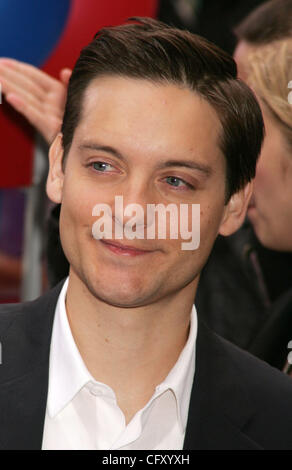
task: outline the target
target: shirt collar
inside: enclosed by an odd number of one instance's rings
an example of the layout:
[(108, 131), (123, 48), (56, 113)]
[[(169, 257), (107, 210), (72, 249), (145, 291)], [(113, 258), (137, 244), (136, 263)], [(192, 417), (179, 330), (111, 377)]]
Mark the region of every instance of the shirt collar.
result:
[(177, 405), (178, 417), (182, 430), (184, 433), (186, 428), (188, 415), (188, 411), (195, 370), (196, 343), (197, 333), (197, 314), (195, 306), (193, 304), (190, 321), (190, 329), (188, 339), (177, 361), (163, 382), (156, 387), (156, 391), (160, 393), (165, 390), (168, 389), (172, 390), (176, 398)]
[[(49, 416), (53, 418), (62, 410), (87, 383), (92, 382), (96, 382), (86, 367), (73, 338), (66, 312), (65, 301), (69, 278), (67, 278), (60, 293), (56, 307), (52, 336), (50, 356), (49, 379), (48, 399), (47, 404)], [(190, 329), (188, 339), (176, 363), (163, 382), (156, 387), (155, 396), (159, 395), (168, 389), (172, 390), (176, 399), (179, 422), (183, 431), (185, 431), (187, 420), (189, 404), (195, 369), (195, 348), (197, 333), (197, 313), (194, 305), (191, 314)]]
[(83, 386), (90, 381), (94, 380), (85, 365), (73, 338), (66, 312), (65, 301), (69, 278), (67, 278), (60, 293), (57, 303), (53, 327), (50, 355), (49, 378), (48, 400), (47, 403), (49, 416), (52, 418), (60, 412), (74, 397)]

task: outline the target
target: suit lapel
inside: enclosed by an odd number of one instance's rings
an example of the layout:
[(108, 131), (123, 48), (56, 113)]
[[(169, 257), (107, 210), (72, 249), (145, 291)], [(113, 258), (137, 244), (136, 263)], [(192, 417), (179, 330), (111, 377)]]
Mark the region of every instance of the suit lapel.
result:
[(63, 282), (35, 301), (15, 306), (14, 310), (8, 311), (7, 317), (11, 316), (13, 320), (9, 320), (9, 325), (3, 333), (3, 327), (0, 331), (3, 355), (3, 363), (0, 368), (0, 449), (41, 449), (48, 388), (49, 357), (52, 328), (56, 304)]
[(240, 380), (240, 374), (234, 367), (230, 353), (223, 340), (209, 330), (203, 323), (199, 320), (196, 350), (196, 364), (195, 375), (190, 403), (188, 420), (184, 444), (184, 449), (208, 450), (226, 449), (230, 450), (253, 449), (260, 449), (261, 447), (243, 432), (244, 425), (251, 419), (255, 412), (249, 399), (249, 395)]

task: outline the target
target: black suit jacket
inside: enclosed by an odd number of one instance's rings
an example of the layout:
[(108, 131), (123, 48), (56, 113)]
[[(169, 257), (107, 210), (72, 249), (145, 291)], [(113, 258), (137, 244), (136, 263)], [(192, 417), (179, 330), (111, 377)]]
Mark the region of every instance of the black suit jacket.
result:
[(253, 340), (249, 348), (250, 352), (275, 367), (282, 370), (286, 363), (288, 352), (291, 352), (288, 348), (288, 344), (292, 339), (292, 287), (280, 297), (274, 304), (269, 317)]
[[(233, 345), (210, 331), (203, 323), (199, 321), (196, 349), (196, 372), (191, 397), (184, 449), (247, 449), (292, 449), (292, 380), (277, 370)], [(2, 363), (0, 367), (0, 449), (41, 449), (48, 388), (49, 356), (52, 327), (57, 299), (63, 283), (60, 283), (53, 289), (35, 301), (19, 304), (0, 306), (0, 339), (2, 347)]]

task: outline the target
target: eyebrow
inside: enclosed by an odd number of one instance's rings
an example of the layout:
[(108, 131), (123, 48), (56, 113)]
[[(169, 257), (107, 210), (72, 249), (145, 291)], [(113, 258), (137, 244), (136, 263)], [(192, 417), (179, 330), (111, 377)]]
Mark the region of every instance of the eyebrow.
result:
[(125, 160), (124, 156), (116, 149), (110, 146), (96, 144), (94, 143), (83, 143), (78, 146), (79, 149), (82, 150), (86, 149), (91, 150), (103, 151), (107, 153), (109, 153), (118, 158), (118, 159)]
[[(168, 160), (164, 162), (160, 162), (157, 166), (158, 169), (167, 168), (174, 166), (179, 167), (183, 167), (199, 171), (208, 177), (212, 174), (212, 168), (208, 165), (190, 160), (179, 160), (171, 159), (173, 160)], [(92, 150), (103, 151), (112, 155), (123, 161), (126, 161), (126, 158), (116, 149), (114, 147), (89, 142), (78, 145), (79, 150)]]
[(167, 161), (162, 163), (158, 165), (158, 168), (166, 168), (174, 166), (180, 167), (184, 167), (196, 170), (201, 172), (207, 176), (210, 176), (212, 173), (212, 169), (210, 166), (190, 160), (169, 160)]

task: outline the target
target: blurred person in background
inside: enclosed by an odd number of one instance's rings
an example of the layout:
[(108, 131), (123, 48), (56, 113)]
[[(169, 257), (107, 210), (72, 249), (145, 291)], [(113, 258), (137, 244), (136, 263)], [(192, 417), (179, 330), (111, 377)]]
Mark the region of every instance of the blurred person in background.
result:
[[(290, 252), (281, 252), (265, 248), (255, 236), (250, 224), (247, 220), (243, 227), (235, 234), (230, 237), (218, 237), (209, 261), (202, 274), (196, 298), (196, 303), (200, 315), (212, 329), (241, 347), (250, 350), (281, 368), (281, 364), (276, 364), (266, 354), (262, 354), (258, 347), (253, 346), (254, 341), (268, 320), (278, 313), (278, 304), (282, 304), (281, 299), (290, 288), (292, 257)], [(0, 65), (0, 79), (4, 79), (3, 89), (9, 102), (29, 119), (45, 137), (49, 143), (54, 135), (59, 129), (67, 83), (71, 72), (67, 70), (62, 71), (60, 81), (54, 79), (31, 66), (10, 60), (1, 60)], [(277, 39), (291, 35), (292, 0), (272, 0), (259, 7), (236, 28), (236, 34), (239, 40), (235, 53), (241, 79), (247, 79), (248, 57), (249, 52)], [(58, 220), (60, 207), (56, 206), (53, 210), (48, 229), (49, 237), (48, 253), (49, 259), (49, 279), (53, 286), (68, 273), (68, 263), (62, 251), (59, 238)], [(201, 15), (203, 10), (197, 6), (196, 13)], [(169, 10), (161, 8), (161, 12)]]
[[(265, 359), (273, 365), (282, 368), (282, 361), (273, 360), (274, 348), (268, 356), (266, 348), (262, 351), (257, 337), (273, 317), (278, 317), (282, 307), (285, 311), (285, 299), (291, 287), (292, 271), (292, 256), (289, 250), (282, 249), (282, 251), (264, 244), (259, 241), (250, 222), (246, 220), (242, 228), (235, 234), (230, 237), (219, 237), (216, 241), (208, 263), (202, 273), (196, 298), (196, 304), (200, 313), (208, 325), (220, 334), (238, 345)], [(268, 44), (274, 44), (278, 48), (277, 40), (292, 37), (292, 0), (272, 0), (260, 6), (254, 11), (235, 28), (235, 32), (238, 38), (238, 43), (233, 56), (237, 62), (240, 79), (248, 80), (252, 52), (260, 50)], [(287, 82), (282, 87), (280, 101), (285, 97), (288, 106), (287, 96), (289, 92), (288, 83), (291, 78), (287, 72)], [(267, 141), (270, 142), (269, 131), (273, 128), (267, 125)], [(265, 54), (260, 57), (265, 63)], [(279, 211), (283, 211), (283, 207), (279, 207)], [(286, 343), (286, 358), (288, 352)], [(275, 187), (270, 192), (274, 193)]]
[[(259, 240), (265, 247), (281, 252), (292, 253), (292, 100), (289, 96), (289, 90), (288, 86), (292, 76), (292, 36), (290, 40), (275, 41), (250, 52), (248, 56), (248, 69), (246, 79), (247, 83), (253, 88), (260, 103), (265, 123), (266, 135), (257, 168), (253, 194), (249, 207), (248, 216)], [(273, 312), (252, 343), (251, 351), (255, 354), (277, 367), (282, 368), (291, 373), (291, 368), (287, 361), (288, 344), (292, 339), (292, 276), (287, 279), (289, 287), (273, 306)], [(276, 269), (275, 278), (280, 273)]]

